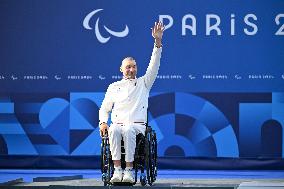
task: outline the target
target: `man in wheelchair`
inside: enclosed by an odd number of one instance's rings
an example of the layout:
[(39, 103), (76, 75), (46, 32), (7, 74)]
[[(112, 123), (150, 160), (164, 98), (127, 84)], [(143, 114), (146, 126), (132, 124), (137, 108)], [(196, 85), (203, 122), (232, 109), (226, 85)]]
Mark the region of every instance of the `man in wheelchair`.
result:
[[(155, 41), (153, 50), (150, 62), (145, 75), (136, 79), (137, 69), (136, 61), (132, 57), (128, 57), (123, 60), (120, 69), (123, 75), (123, 79), (109, 85), (100, 109), (99, 111), (100, 129), (101, 136), (104, 136), (106, 130), (108, 131), (111, 156), (114, 166), (114, 172), (110, 182), (113, 183), (121, 182), (134, 183), (133, 168), (133, 164), (136, 145), (136, 136), (140, 133), (144, 134), (146, 129), (147, 117), (148, 99), (150, 90), (156, 78), (160, 64), (160, 61), (162, 49), (162, 38), (165, 27), (161, 22), (156, 23), (152, 29), (152, 35)], [(122, 138), (124, 142), (125, 156), (126, 166), (124, 170), (121, 167), (121, 142)], [(112, 122), (110, 128), (107, 123), (111, 111), (111, 120)]]

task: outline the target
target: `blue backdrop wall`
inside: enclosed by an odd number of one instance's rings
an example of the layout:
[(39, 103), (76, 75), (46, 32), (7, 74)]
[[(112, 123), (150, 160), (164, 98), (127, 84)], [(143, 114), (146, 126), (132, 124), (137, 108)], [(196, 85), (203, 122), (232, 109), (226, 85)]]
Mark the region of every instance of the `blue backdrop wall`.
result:
[[(166, 25), (163, 41), (163, 50), (159, 74), (152, 89), (149, 101), (149, 123), (156, 130), (158, 137), (158, 154), (164, 167), (179, 167), (175, 162), (176, 158), (186, 161), (187, 167), (192, 168), (196, 160), (213, 161), (220, 159), (215, 165), (203, 164), (202, 168), (246, 168), (266, 166), (270, 168), (283, 167), (284, 149), (284, 21), (284, 2), (279, 0), (273, 1), (210, 1), (181, 0), (177, 2), (169, 1), (103, 1), (91, 0), (81, 1), (51, 0), (30, 1), (1, 0), (0, 5), (0, 58), (1, 62), (0, 75), (0, 167), (89, 167), (88, 161), (93, 162), (91, 167), (100, 167), (97, 158), (100, 154), (100, 139), (98, 129), (98, 111), (108, 85), (122, 78), (119, 69), (122, 59), (127, 56), (134, 56), (138, 65), (138, 76), (142, 76), (147, 68), (153, 46), (153, 40), (150, 29), (155, 21), (160, 20)], [(224, 164), (224, 159), (242, 162), (247, 159), (246, 164)], [(20, 162), (23, 157), (34, 161)]]

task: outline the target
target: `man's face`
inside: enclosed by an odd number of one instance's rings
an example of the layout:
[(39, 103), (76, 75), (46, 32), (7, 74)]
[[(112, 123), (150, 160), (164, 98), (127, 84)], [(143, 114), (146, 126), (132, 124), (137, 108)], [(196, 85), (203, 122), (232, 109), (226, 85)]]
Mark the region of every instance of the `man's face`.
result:
[(135, 78), (137, 73), (137, 69), (136, 62), (133, 60), (126, 60), (128, 59), (124, 60), (121, 66), (120, 70), (123, 74), (124, 77), (129, 79), (133, 79)]

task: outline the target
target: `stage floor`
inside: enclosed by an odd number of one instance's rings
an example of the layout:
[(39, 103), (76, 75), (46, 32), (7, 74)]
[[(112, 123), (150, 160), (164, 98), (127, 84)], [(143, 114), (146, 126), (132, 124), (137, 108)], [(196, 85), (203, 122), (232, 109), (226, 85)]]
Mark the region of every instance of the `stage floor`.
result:
[[(234, 170), (226, 171), (216, 170), (159, 170), (157, 180), (151, 188), (201, 188), (244, 189), (284, 189), (284, 171), (264, 171)], [(4, 189), (8, 186), (12, 188), (66, 188), (100, 188), (104, 185), (101, 179), (101, 175), (100, 170), (15, 170), (17, 169), (12, 170), (2, 169), (0, 172), (0, 183), (5, 184)], [(81, 179), (60, 181), (38, 182), (33, 182), (33, 178), (46, 177), (50, 177), (59, 178), (64, 176), (69, 178), (73, 176), (81, 176)], [(142, 186), (138, 182), (135, 186), (136, 187)]]

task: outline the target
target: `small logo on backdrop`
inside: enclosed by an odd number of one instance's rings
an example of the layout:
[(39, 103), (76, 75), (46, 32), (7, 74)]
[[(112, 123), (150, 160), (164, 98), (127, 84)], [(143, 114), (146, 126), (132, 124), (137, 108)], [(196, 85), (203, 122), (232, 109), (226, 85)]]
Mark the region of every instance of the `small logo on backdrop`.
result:
[[(114, 31), (110, 29), (104, 25), (104, 28), (110, 35), (107, 37), (102, 36), (99, 29), (99, 22), (100, 18), (98, 17), (96, 21), (95, 28), (95, 34), (97, 38), (100, 43), (104, 43), (108, 42), (111, 37), (111, 36), (120, 37), (124, 37), (128, 35), (129, 31), (128, 26), (126, 25), (124, 30), (122, 31)], [(91, 30), (94, 29), (90, 27), (89, 23), (91, 18), (97, 13), (103, 10), (104, 9), (97, 9), (91, 12), (85, 17), (83, 21), (83, 25), (85, 29)]]
[(188, 75), (188, 78), (192, 80), (196, 79), (196, 77), (192, 75)]
[(235, 76), (235, 79), (239, 80), (243, 78), (239, 75), (237, 73)]
[(57, 80), (61, 80), (61, 77), (57, 75), (56, 75), (53, 77)]
[(19, 78), (13, 75), (11, 76), (12, 80), (17, 80)]
[(105, 80), (107, 78), (102, 75), (99, 75), (99, 79), (101, 80)]

